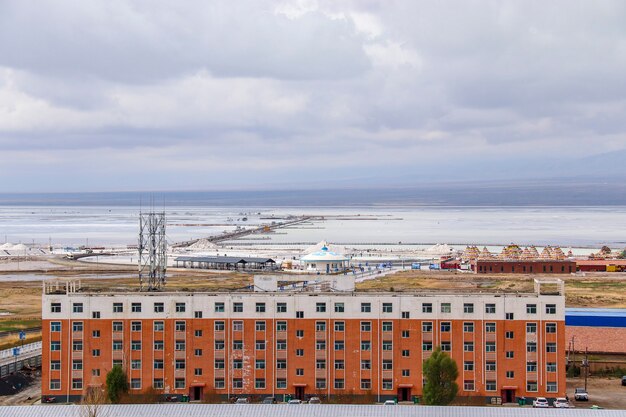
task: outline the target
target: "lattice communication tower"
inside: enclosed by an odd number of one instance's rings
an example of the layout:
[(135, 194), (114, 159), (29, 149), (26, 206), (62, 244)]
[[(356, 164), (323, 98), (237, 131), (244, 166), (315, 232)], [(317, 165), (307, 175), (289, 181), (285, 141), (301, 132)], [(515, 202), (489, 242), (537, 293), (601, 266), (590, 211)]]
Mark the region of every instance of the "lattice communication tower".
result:
[(143, 291), (156, 291), (161, 289), (165, 286), (166, 280), (167, 252), (167, 244), (165, 232), (166, 224), (165, 212), (151, 212), (145, 213), (141, 212), (139, 218), (139, 227), (138, 258), (140, 289)]

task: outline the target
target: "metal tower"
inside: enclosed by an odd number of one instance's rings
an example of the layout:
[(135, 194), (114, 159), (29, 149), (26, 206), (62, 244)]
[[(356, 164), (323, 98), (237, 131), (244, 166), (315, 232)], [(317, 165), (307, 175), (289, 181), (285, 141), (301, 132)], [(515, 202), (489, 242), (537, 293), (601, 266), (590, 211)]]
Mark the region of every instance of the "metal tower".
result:
[(155, 213), (157, 212), (140, 213), (139, 220), (138, 262), (139, 270), (140, 289), (143, 291), (153, 291), (160, 290), (166, 284), (167, 246), (165, 231), (166, 224), (165, 212)]

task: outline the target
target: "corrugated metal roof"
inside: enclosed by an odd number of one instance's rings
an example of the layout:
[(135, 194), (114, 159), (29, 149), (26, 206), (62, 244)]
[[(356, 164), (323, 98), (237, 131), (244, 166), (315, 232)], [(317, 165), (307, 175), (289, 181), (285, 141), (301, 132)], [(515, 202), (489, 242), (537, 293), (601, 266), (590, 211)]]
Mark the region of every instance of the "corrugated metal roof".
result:
[[(512, 407), (449, 407), (358, 405), (292, 405), (280, 404), (276, 405), (194, 404), (134, 404), (132, 405), (112, 405), (102, 406), (103, 415), (110, 417), (273, 417), (292, 417), (297, 413), (298, 417), (467, 417), (530, 417), (534, 416), (553, 417), (561, 417), (565, 414), (576, 417), (592, 415), (599, 417), (609, 417), (624, 416), (624, 410), (595, 410), (591, 411), (587, 408), (570, 409), (566, 411), (559, 409), (540, 409)], [(51, 405), (33, 406), (10, 406), (0, 407), (0, 417), (80, 417), (81, 406), (76, 405)]]
[(569, 308), (565, 310), (565, 320), (566, 326), (606, 327), (613, 327), (626, 328), (626, 309), (616, 309), (582, 308)]
[(246, 257), (215, 256), (207, 257), (194, 257), (182, 256), (174, 259), (174, 261), (187, 262), (196, 262), (219, 263), (231, 263), (229, 264), (238, 263), (275, 263), (274, 259), (268, 258)]

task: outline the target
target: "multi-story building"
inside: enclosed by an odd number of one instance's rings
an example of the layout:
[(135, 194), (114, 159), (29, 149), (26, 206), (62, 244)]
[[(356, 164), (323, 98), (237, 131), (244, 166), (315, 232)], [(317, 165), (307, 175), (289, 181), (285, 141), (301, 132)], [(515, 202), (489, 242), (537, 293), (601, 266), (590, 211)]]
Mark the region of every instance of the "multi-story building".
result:
[(562, 283), (557, 280), (557, 290), (544, 294), (538, 280), (535, 293), (523, 294), (448, 293), (296, 292), (259, 293), (251, 292), (209, 293), (190, 292), (124, 293), (97, 293), (80, 290), (72, 282), (62, 287), (45, 286), (43, 297), (43, 365), (42, 395), (78, 399), (87, 387), (104, 385), (107, 372), (115, 365), (120, 364), (127, 372), (131, 394), (152, 390), (169, 395), (189, 395), (193, 401), (215, 396), (282, 396), (289, 394), (296, 397), (354, 395), (380, 400), (396, 397), (403, 401), (421, 395), (423, 386), (422, 364), (437, 347), (448, 353), (458, 364), (459, 396), (515, 401), (516, 397), (565, 396), (564, 297)]

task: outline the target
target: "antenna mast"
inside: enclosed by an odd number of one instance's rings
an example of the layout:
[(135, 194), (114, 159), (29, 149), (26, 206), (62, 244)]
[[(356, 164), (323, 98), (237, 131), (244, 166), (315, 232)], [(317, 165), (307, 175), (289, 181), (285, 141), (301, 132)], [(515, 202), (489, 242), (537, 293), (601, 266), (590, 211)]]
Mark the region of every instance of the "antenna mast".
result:
[(166, 221), (165, 216), (165, 212), (157, 212), (151, 211), (147, 213), (140, 212), (139, 219), (138, 263), (140, 287), (140, 291), (157, 291), (162, 289), (166, 285), (167, 243), (165, 233)]

